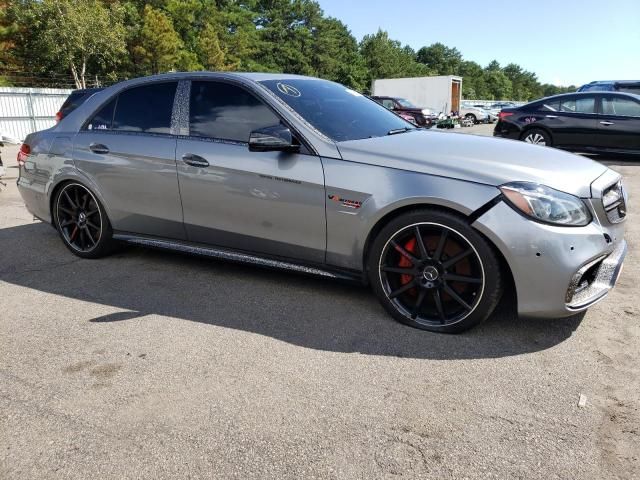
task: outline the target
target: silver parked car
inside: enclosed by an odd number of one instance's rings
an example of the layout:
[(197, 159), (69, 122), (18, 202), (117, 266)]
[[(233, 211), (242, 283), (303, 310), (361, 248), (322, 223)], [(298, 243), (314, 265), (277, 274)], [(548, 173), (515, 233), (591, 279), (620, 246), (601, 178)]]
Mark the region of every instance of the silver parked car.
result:
[(30, 212), (55, 226), (66, 246), (79, 257), (94, 258), (110, 253), (116, 240), (327, 276), (368, 282), (389, 314), (414, 327), (441, 332), (459, 332), (478, 324), (493, 312), (507, 283), (514, 285), (520, 315), (558, 318), (582, 311), (605, 296), (617, 280), (627, 248), (623, 236), (627, 202), (619, 174), (600, 164), (568, 153), (514, 141), (420, 130), (363, 95), (335, 83), (290, 74), (197, 73), (163, 75), (122, 82), (95, 94), (53, 128), (29, 135), (19, 153), (20, 173), (18, 187)]

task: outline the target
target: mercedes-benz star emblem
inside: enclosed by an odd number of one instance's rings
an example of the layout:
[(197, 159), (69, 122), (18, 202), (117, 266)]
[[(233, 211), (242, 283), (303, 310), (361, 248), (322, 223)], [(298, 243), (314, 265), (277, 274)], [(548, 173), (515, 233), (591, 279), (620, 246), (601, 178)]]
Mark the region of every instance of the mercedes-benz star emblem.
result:
[(437, 269), (434, 266), (430, 266), (426, 268), (425, 269), (423, 273), (424, 278), (429, 281), (434, 281), (438, 278), (439, 274)]

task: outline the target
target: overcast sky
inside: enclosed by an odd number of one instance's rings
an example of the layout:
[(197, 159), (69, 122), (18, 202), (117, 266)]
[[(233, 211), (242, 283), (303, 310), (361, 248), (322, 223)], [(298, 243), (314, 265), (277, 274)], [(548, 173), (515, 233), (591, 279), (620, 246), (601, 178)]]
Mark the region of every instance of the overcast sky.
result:
[(538, 74), (540, 82), (561, 85), (580, 85), (593, 80), (628, 79), (640, 79), (640, 0), (531, 0), (527, 1), (487, 0), (318, 0), (326, 14), (336, 17), (345, 22), (359, 41), (366, 33), (373, 33), (380, 28), (388, 31), (391, 37), (416, 49), (435, 42), (458, 48), (466, 59), (475, 61), (484, 66), (495, 58), (503, 65), (512, 62)]

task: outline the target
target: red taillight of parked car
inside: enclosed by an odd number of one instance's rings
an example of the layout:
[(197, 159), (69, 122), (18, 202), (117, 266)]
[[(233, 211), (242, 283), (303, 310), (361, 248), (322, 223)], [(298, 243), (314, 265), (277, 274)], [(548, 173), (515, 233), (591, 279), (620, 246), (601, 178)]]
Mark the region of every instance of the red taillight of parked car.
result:
[(514, 115), (514, 113), (512, 112), (506, 112), (502, 111), (498, 113), (498, 116), (501, 121), (502, 120), (507, 117)]
[(58, 123), (62, 120), (63, 116), (62, 112), (60, 111), (58, 111), (55, 116), (55, 122)]
[(23, 166), (25, 163), (29, 154), (31, 153), (31, 149), (29, 145), (24, 143), (21, 146), (17, 156), (17, 162), (19, 166)]

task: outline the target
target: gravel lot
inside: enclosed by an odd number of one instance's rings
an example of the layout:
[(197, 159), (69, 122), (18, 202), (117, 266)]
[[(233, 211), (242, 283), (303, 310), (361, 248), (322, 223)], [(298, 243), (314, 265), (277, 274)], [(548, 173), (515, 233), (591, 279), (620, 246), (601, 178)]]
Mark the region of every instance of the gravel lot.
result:
[[(51, 227), (33, 220), (23, 206), (12, 178), (0, 195), (0, 479), (64, 478), (360, 478), (468, 478), (577, 479), (640, 478), (640, 286), (640, 165), (612, 158), (605, 163), (624, 174), (631, 198), (627, 235), (630, 250), (620, 282), (609, 298), (581, 317), (552, 321), (517, 320), (508, 304), (478, 329), (459, 336), (437, 335), (408, 328), (391, 320), (368, 290), (356, 286), (133, 247), (103, 260), (80, 260), (66, 250)], [(456, 132), (488, 134), (493, 126), (480, 126)], [(15, 148), (3, 150), (6, 164), (14, 164)], [(586, 395), (586, 406), (578, 407), (580, 395)], [(8, 168), (9, 177), (15, 177), (17, 169)]]

